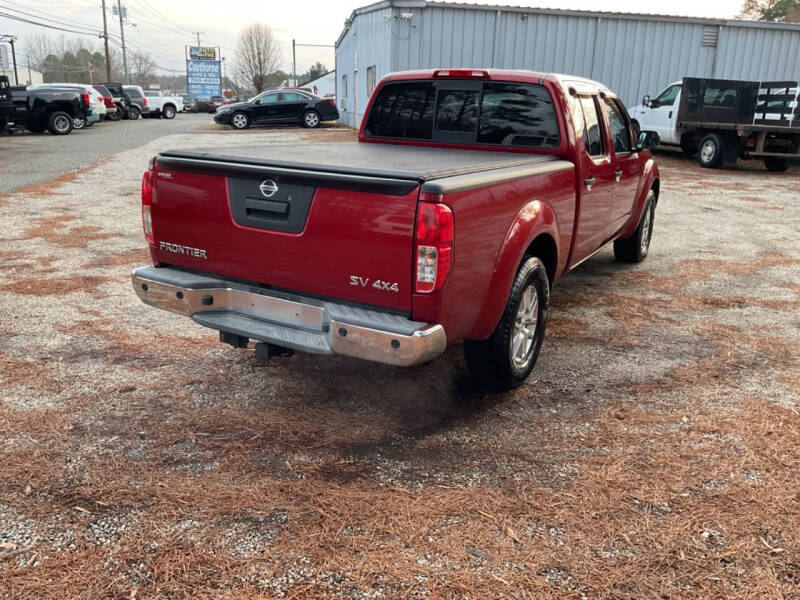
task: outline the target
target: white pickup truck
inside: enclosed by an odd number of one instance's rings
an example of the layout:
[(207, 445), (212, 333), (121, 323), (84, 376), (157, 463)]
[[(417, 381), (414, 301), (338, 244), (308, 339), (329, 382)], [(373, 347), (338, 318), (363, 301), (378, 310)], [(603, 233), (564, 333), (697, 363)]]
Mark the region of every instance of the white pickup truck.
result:
[(150, 111), (148, 116), (161, 117), (168, 119), (173, 119), (177, 113), (183, 111), (184, 107), (184, 102), (182, 97), (178, 96), (164, 96), (160, 91), (154, 90), (147, 90), (145, 94)]
[(710, 168), (735, 164), (737, 160), (762, 160), (769, 171), (786, 171), (791, 164), (800, 164), (800, 82), (792, 81), (757, 82), (688, 77), (670, 84), (652, 100), (647, 94), (640, 105), (629, 110), (634, 127), (642, 131), (653, 131), (659, 134), (661, 144), (679, 146), (687, 155), (697, 154), (699, 165)]

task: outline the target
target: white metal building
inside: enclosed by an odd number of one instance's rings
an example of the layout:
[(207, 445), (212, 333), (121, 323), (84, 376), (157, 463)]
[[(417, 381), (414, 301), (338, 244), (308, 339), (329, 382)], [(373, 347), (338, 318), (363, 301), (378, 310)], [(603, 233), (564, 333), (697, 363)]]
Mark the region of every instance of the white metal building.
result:
[(357, 9), (352, 13), (336, 43), (336, 95), (343, 123), (358, 126), (375, 83), (387, 72), (427, 68), (510, 68), (574, 74), (603, 82), (630, 105), (640, 101), (644, 94), (654, 95), (671, 82), (686, 76), (757, 80), (800, 80), (800, 24), (794, 24), (646, 15), (459, 4), (421, 0), (386, 0)]

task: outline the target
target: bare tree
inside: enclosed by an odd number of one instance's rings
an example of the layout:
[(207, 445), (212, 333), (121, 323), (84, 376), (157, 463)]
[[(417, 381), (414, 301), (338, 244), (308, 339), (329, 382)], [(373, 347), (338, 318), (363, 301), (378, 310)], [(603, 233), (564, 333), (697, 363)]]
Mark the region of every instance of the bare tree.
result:
[(800, 23), (800, 0), (745, 0), (739, 16), (743, 18), (758, 20), (796, 23)]
[(129, 63), (130, 70), (132, 79), (145, 87), (150, 83), (155, 80), (155, 76), (156, 64), (151, 55), (146, 52), (141, 52), (131, 56)]
[(276, 71), (281, 62), (281, 55), (278, 43), (269, 27), (261, 23), (255, 23), (242, 30), (238, 38), (236, 58), (237, 69), (242, 78), (258, 92), (262, 91), (267, 87), (269, 75)]

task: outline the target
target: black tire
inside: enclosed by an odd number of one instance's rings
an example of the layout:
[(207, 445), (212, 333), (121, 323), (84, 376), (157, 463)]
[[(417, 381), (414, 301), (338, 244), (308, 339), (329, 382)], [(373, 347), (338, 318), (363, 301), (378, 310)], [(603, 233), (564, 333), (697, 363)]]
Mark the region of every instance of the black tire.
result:
[(163, 119), (174, 119), (176, 115), (176, 107), (170, 104), (166, 104), (168, 105), (163, 106), (161, 112)]
[(229, 121), (232, 128), (239, 130), (241, 130), (249, 128), (251, 124), (251, 120), (247, 114), (241, 111), (239, 111), (230, 116), (230, 121)]
[(652, 188), (647, 196), (638, 227), (632, 236), (625, 238), (620, 238), (614, 241), (614, 252), (615, 258), (618, 262), (631, 263), (637, 263), (642, 261), (647, 257), (652, 236), (656, 204), (655, 192)]
[[(538, 357), (545, 331), (549, 293), (549, 282), (543, 261), (536, 257), (529, 257), (524, 260), (517, 273), (505, 309), (495, 330), (487, 340), (464, 340), (464, 353), (467, 367), (471, 375), (490, 390), (507, 391), (523, 383), (532, 371)], [(528, 321), (528, 325), (523, 325), (519, 314), (528, 288), (532, 289), (531, 298), (535, 290), (536, 305), (532, 309), (536, 317), (535, 323)], [(513, 356), (520, 334), (524, 345), (518, 347), (523, 352), (517, 361)], [(518, 333), (528, 331), (532, 336)]]
[(52, 112), (48, 115), (47, 126), (48, 131), (54, 135), (67, 135), (73, 130), (73, 117), (66, 112), (57, 110)]
[(698, 146), (698, 161), (700, 165), (705, 168), (717, 168), (722, 164), (724, 144), (722, 139), (718, 134), (710, 133), (702, 138)]
[(318, 112), (314, 110), (308, 110), (303, 114), (302, 121), (303, 126), (307, 128), (315, 128), (319, 127), (321, 121), (320, 116)]
[(117, 110), (110, 114), (106, 116), (107, 119), (111, 121), (118, 121), (122, 118), (122, 114), (120, 109), (118, 107)]
[(141, 115), (141, 110), (136, 106), (131, 106), (128, 111), (128, 116), (130, 120), (137, 120)]
[(764, 159), (764, 163), (767, 170), (771, 172), (784, 172), (789, 169), (789, 163), (787, 159), (774, 157), (769, 157)]

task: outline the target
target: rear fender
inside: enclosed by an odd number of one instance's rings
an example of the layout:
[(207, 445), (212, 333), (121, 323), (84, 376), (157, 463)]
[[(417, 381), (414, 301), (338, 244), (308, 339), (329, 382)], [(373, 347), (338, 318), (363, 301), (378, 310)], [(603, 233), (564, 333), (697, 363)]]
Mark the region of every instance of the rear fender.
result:
[(635, 203), (630, 217), (628, 221), (622, 229), (620, 236), (622, 238), (630, 237), (637, 229), (642, 213), (647, 196), (651, 188), (656, 187), (656, 199), (658, 199), (659, 181), (660, 176), (658, 168), (652, 157), (646, 161), (637, 191)]
[(555, 249), (555, 265), (553, 265), (553, 273), (559, 272), (557, 265), (559, 261), (557, 245), (558, 231), (555, 215), (549, 204), (535, 200), (525, 205), (519, 212), (512, 223), (501, 246), (493, 267), (491, 278), (487, 287), (488, 292), (471, 332), (470, 339), (484, 339), (491, 335), (498, 323), (507, 302), (514, 279), (527, 250), (533, 241), (542, 234), (549, 236)]

